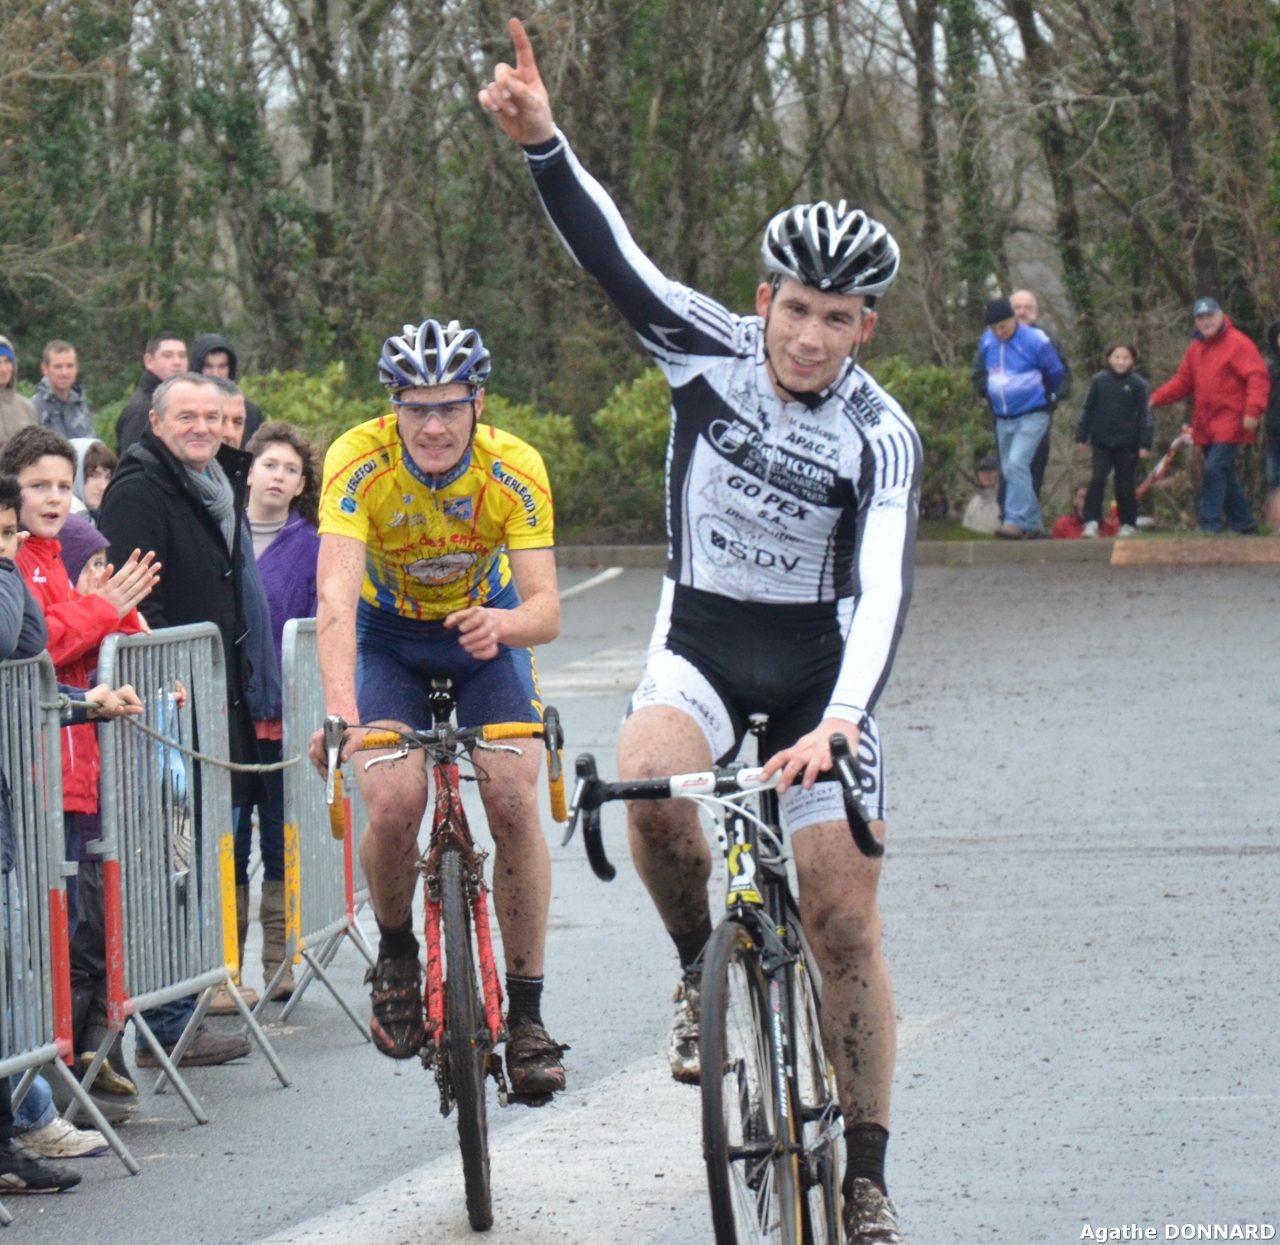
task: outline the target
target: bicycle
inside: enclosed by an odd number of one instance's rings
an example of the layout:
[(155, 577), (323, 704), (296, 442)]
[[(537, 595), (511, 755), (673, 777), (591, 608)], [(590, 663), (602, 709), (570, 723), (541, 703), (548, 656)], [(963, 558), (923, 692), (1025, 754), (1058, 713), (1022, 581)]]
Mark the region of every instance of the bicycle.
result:
[[(404, 758), (413, 749), (423, 750), (432, 763), (435, 804), (430, 838), (415, 867), (424, 880), (426, 965), (424, 999), (426, 1039), (420, 1055), (424, 1067), (435, 1071), (442, 1117), (456, 1109), (468, 1217), (473, 1230), (485, 1231), (493, 1224), (486, 1110), (486, 1078), (495, 1080), (500, 1106), (509, 1103), (509, 1091), (497, 1046), (507, 1039), (503, 995), (493, 951), (484, 867), (487, 853), (474, 844), (460, 794), (461, 781), (482, 781), (481, 774), (463, 774), (459, 767), (461, 749), (520, 752), (502, 740), (542, 739), (546, 748), (553, 817), (562, 822), (566, 817), (562, 761), (563, 735), (557, 711), (547, 706), (541, 723), (509, 723), (459, 728), (451, 723), (456, 704), (449, 679), (432, 679), (432, 728), (420, 731), (368, 730), (356, 751), (393, 747), (397, 751), (365, 762), (365, 769)], [(331, 716), (324, 722), (329, 781), (326, 793), (334, 837), (345, 835), (346, 825), (339, 758), (348, 723)]]
[[(843, 1121), (831, 1066), (823, 1051), (820, 1026), (821, 981), (788, 879), (783, 835), (778, 822), (777, 773), (762, 781), (760, 767), (733, 765), (703, 772), (624, 782), (604, 782), (598, 776), (592, 755), (579, 756), (564, 843), (568, 844), (581, 814), (586, 851), (594, 873), (607, 882), (617, 873), (602, 848), (599, 808), (610, 800), (689, 799), (709, 810), (726, 866), (725, 914), (713, 932), (703, 956), (700, 1043), (703, 1144), (716, 1245), (768, 1242), (774, 1245), (840, 1245)], [(863, 854), (875, 858), (884, 854), (862, 802), (860, 772), (843, 736), (831, 737), (835, 780), (840, 782), (853, 836)], [(766, 719), (754, 714), (750, 728), (761, 747)], [(758, 796), (755, 812), (743, 805)]]

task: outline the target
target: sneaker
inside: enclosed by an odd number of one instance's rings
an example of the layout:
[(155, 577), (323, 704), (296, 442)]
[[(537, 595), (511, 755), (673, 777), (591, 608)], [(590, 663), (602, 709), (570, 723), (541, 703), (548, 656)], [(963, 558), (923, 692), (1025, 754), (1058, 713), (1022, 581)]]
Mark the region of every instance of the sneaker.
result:
[(379, 958), (374, 968), (367, 970), (365, 982), (372, 985), (371, 995), (372, 1011), (370, 1026), (374, 1043), (381, 1053), (395, 1059), (410, 1059), (422, 1046), (425, 1037), (420, 963), (416, 955), (408, 959)]
[(30, 1151), (43, 1158), (64, 1159), (96, 1156), (107, 1153), (110, 1148), (104, 1136), (94, 1129), (79, 1129), (61, 1116), (55, 1116), (54, 1120), (44, 1126), (19, 1134), (17, 1140)]
[(695, 1085), (700, 1082), (699, 1026), (701, 993), (701, 974), (696, 972), (686, 972), (674, 991), (673, 1000), (675, 1007), (668, 1038), (668, 1058), (673, 1079), (681, 1083)]
[(0, 1139), (0, 1194), (17, 1194), (58, 1193), (78, 1185), (81, 1180), (81, 1174), (43, 1162), (40, 1156), (28, 1149), (16, 1138)]
[(1123, 524), (1119, 527), (1117, 534), (1117, 538), (1124, 539), (1134, 537), (1138, 531), (1133, 525)]
[[(178, 1063), (180, 1067), (217, 1065), (247, 1056), (251, 1049), (249, 1041), (243, 1034), (215, 1032), (201, 1024)], [(142, 1041), (137, 1048), (135, 1061), (139, 1067), (158, 1068), (160, 1064), (146, 1043)], [(166, 1054), (171, 1056), (178, 1043), (161, 1043)]]
[[(124, 1097), (114, 1094), (100, 1093), (96, 1080), (89, 1092), (90, 1098), (111, 1126), (116, 1127), (126, 1123), (131, 1119), (139, 1104), (138, 1096)], [(67, 1111), (78, 1101), (59, 1076), (50, 1084), (55, 1108), (60, 1114)]]
[(1097, 521), (1088, 521), (1083, 526), (1081, 534), (1082, 538), (1090, 539), (1094, 539), (1098, 538), (1099, 532), (1099, 525)]
[(849, 1196), (845, 1200), (843, 1220), (847, 1245), (908, 1245), (898, 1225), (896, 1208), (893, 1202), (868, 1179), (856, 1178)]
[[(93, 1083), (92, 1090), (118, 1098), (136, 1098), (139, 1092), (136, 1083), (129, 1077), (114, 1067), (109, 1056), (100, 1066)], [(82, 1051), (78, 1057), (74, 1071), (78, 1079), (83, 1080), (96, 1055), (95, 1051)]]
[(555, 1042), (541, 1024), (530, 1021), (521, 1021), (512, 1028), (506, 1043), (505, 1055), (511, 1095), (519, 1097), (539, 1097), (565, 1090), (565, 1077), (562, 1056), (568, 1047)]
[(1003, 539), (1016, 540), (1022, 540), (1026, 535), (1023, 529), (1011, 524), (1005, 523), (1001, 523), (994, 531), (995, 536)]

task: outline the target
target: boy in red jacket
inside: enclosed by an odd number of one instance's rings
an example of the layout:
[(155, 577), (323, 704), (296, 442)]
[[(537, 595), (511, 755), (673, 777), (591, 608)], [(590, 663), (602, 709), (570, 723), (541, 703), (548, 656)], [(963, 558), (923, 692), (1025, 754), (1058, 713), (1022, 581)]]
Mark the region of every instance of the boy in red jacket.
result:
[[(15, 476), (21, 488), (20, 523), (29, 536), (15, 557), (16, 565), (46, 619), (48, 651), (60, 682), (82, 687), (93, 686), (99, 646), (112, 632), (136, 633), (148, 630), (135, 605), (150, 592), (160, 572), (151, 553), (142, 558), (136, 550), (119, 571), (97, 575), (93, 592), (83, 593), (74, 589), (63, 562), (59, 538), (69, 517), (77, 458), (74, 449), (62, 436), (45, 427), (28, 427), (13, 436), (0, 454), (0, 472)], [(100, 837), (99, 802), (100, 756), (93, 724), (66, 726), (61, 734), (66, 850), (68, 860), (91, 861), (82, 848)], [(90, 1050), (97, 1044), (85, 1037), (93, 993), (72, 991), (77, 1013), (76, 1046)], [(68, 904), (73, 934), (80, 900), (68, 881)], [(103, 931), (95, 929), (85, 933), (101, 943)], [(134, 1088), (122, 1077), (118, 1087), (124, 1093)], [(95, 919), (102, 906), (99, 901), (88, 906)], [(113, 1084), (109, 1076), (98, 1080), (105, 1091)], [(117, 1055), (112, 1064), (118, 1073), (124, 1066)]]
[(1155, 409), (1193, 396), (1192, 438), (1204, 455), (1204, 472), (1197, 517), (1201, 531), (1222, 532), (1224, 515), (1229, 528), (1243, 534), (1257, 533), (1258, 527), (1234, 472), (1234, 459), (1240, 444), (1251, 444), (1268, 400), (1270, 381), (1267, 366), (1253, 341), (1233, 326), (1215, 299), (1201, 296), (1193, 307), (1196, 331), (1173, 378), (1150, 395), (1150, 406)]

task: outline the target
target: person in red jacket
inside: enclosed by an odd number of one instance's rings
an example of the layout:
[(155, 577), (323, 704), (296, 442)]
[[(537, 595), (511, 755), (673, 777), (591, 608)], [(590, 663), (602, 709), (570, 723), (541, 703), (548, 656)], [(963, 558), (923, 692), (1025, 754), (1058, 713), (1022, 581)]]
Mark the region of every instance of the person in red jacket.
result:
[(1174, 376), (1151, 395), (1150, 406), (1155, 409), (1193, 396), (1192, 438), (1204, 455), (1203, 481), (1198, 504), (1198, 520), (1201, 531), (1222, 532), (1224, 515), (1229, 528), (1243, 534), (1257, 533), (1258, 527), (1234, 472), (1234, 461), (1239, 445), (1252, 443), (1269, 395), (1269, 373), (1264, 359), (1252, 341), (1233, 326), (1215, 299), (1201, 296), (1194, 305), (1196, 332)]

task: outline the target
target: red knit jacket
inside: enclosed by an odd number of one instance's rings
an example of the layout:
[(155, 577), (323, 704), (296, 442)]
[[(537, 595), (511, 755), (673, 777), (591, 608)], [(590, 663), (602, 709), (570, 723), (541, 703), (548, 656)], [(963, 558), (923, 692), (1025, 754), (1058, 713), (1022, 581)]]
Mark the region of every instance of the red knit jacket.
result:
[(1189, 345), (1175, 375), (1151, 395), (1150, 404), (1155, 409), (1194, 395), (1192, 433), (1195, 444), (1202, 447), (1216, 443), (1248, 444), (1254, 442), (1255, 432), (1244, 428), (1244, 418), (1260, 419), (1267, 403), (1271, 383), (1267, 366), (1256, 346), (1224, 316), (1221, 330), (1208, 340), (1196, 335)]
[[(144, 630), (135, 609), (121, 620), (115, 608), (100, 596), (81, 594), (71, 585), (57, 539), (32, 536), (21, 547), (15, 561), (45, 617), (48, 634), (47, 647), (59, 681), (78, 687), (90, 686), (89, 678), (97, 664), (99, 647), (106, 636), (116, 631), (131, 634)], [(100, 757), (94, 725), (82, 724), (63, 728), (61, 739), (64, 811), (95, 814), (99, 808)]]

